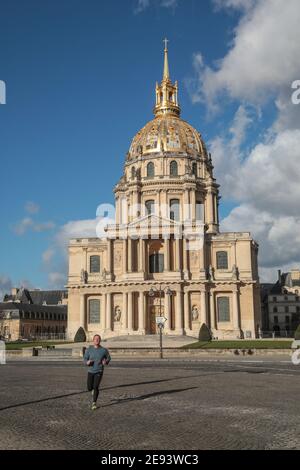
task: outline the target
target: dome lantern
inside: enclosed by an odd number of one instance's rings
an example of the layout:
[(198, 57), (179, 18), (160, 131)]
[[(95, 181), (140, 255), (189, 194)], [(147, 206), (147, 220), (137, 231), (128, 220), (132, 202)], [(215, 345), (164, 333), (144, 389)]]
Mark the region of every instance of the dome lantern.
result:
[(169, 70), (168, 55), (168, 50), (167, 45), (168, 41), (166, 38), (164, 41), (165, 46), (164, 49), (164, 62), (163, 77), (160, 85), (156, 82), (156, 104), (154, 108), (154, 112), (155, 116), (159, 116), (167, 114), (175, 116), (180, 116), (180, 108), (178, 102), (178, 87), (177, 80), (174, 85), (170, 78)]

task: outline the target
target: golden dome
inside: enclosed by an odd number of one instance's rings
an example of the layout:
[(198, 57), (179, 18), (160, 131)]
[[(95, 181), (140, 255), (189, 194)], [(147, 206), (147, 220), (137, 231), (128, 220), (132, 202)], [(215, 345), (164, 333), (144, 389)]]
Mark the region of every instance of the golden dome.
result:
[(185, 121), (171, 114), (163, 114), (156, 117), (145, 125), (135, 136), (132, 141), (128, 154), (128, 159), (132, 160), (137, 158), (141, 155), (149, 155), (157, 153), (172, 152), (187, 154), (195, 157), (200, 156), (206, 156), (207, 152), (203, 141), (199, 132)]

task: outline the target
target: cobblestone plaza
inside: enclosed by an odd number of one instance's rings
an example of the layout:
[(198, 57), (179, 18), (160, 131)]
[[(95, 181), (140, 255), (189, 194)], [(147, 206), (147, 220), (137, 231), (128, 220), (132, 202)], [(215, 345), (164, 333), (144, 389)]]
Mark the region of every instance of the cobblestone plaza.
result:
[(0, 449), (141, 449), (152, 450), (175, 449), (193, 450), (210, 449), (300, 449), (299, 401), (300, 385), (300, 367), (291, 365), (286, 357), (281, 359), (277, 357), (263, 361), (223, 360), (184, 361), (168, 360), (114, 361), (105, 371), (99, 402), (100, 408), (93, 412), (89, 408), (91, 395), (85, 391), (86, 371), (80, 361), (64, 362), (20, 361), (1, 366), (0, 397)]

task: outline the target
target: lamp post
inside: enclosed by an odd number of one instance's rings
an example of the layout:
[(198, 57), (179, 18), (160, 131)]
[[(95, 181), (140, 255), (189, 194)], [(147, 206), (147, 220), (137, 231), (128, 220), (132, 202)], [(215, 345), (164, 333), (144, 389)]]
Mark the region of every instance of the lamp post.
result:
[[(171, 289), (168, 287), (163, 288), (160, 284), (159, 289), (155, 286), (150, 288), (149, 295), (151, 297), (153, 297), (157, 292), (159, 296), (159, 311), (160, 319), (161, 319), (162, 315), (161, 316), (162, 298), (162, 294), (165, 293), (165, 294), (170, 296), (173, 294)], [(160, 337), (160, 358), (163, 359), (163, 355), (162, 336), (162, 330), (164, 327), (164, 321), (160, 320), (158, 324)]]

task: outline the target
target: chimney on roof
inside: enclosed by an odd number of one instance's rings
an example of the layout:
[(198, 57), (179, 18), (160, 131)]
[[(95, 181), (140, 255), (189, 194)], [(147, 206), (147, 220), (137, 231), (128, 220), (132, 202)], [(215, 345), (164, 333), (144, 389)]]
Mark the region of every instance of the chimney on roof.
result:
[(11, 289), (11, 295), (16, 296), (18, 292), (19, 289), (15, 287), (14, 287), (12, 288)]
[(278, 273), (278, 282), (281, 283), (281, 271), (279, 268)]

